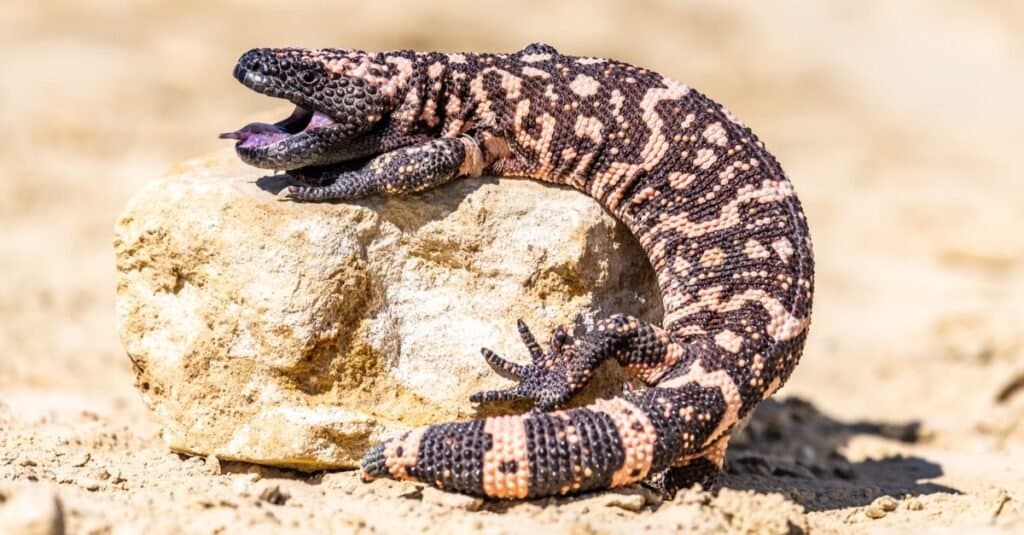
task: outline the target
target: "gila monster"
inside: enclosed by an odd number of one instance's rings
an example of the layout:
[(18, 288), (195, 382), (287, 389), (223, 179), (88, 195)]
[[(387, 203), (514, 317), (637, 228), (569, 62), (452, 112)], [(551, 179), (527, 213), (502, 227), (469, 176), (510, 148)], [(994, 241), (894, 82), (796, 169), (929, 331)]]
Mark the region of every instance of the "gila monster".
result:
[[(652, 71), (610, 59), (564, 56), (547, 44), (533, 44), (515, 53), (370, 52), (350, 49), (252, 49), (240, 57), (233, 74), (246, 88), (296, 104), (291, 116), (274, 124), (253, 123), (220, 137), (233, 139), (241, 160), (261, 168), (286, 170), (293, 182), (285, 194), (297, 202), (346, 201), (370, 195), (418, 192), (460, 177), (487, 175), (529, 178), (574, 188), (597, 200), (636, 236), (654, 269), (663, 299), (664, 319), (660, 326), (621, 313), (596, 322), (593, 328), (573, 341), (560, 326), (545, 351), (522, 322), (517, 326), (532, 362), (517, 364), (483, 348), (485, 361), (519, 381), (513, 388), (473, 394), (473, 402), (525, 399), (535, 404), (530, 413), (420, 427), (373, 447), (362, 460), (364, 479), (387, 477), (418, 481), (447, 490), (494, 498), (530, 498), (647, 483), (667, 492), (697, 483), (711, 485), (722, 467), (729, 438), (739, 422), (787, 380), (801, 356), (809, 325), (813, 288), (812, 248), (805, 217), (789, 180), (759, 139), (729, 111), (694, 89)], [(562, 408), (606, 359), (614, 359), (643, 386), (580, 408)]]

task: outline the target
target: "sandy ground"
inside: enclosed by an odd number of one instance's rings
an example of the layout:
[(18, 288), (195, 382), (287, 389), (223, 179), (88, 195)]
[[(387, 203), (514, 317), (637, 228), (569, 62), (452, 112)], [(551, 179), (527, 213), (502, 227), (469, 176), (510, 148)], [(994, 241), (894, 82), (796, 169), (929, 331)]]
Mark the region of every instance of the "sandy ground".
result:
[[(1020, 211), (1024, 201), (1024, 104), (1024, 9), (1019, 2), (773, 2), (756, 4), (758, 11), (692, 2), (520, 2), (513, 12), (489, 2), (363, 3), (322, 7), (316, 2), (55, 2), (8, 2), (0, 19), (2, 55), (0, 171), (0, 520), (19, 512), (54, 513), (48, 491), (59, 495), (68, 532), (401, 532), (429, 529), (493, 532), (540, 531), (591, 533), (681, 529), (768, 532), (1024, 530), (1024, 241)], [(815, 318), (805, 358), (787, 387), (761, 409), (731, 450), (722, 488), (715, 494), (694, 490), (663, 504), (637, 490), (520, 504), (480, 503), (388, 481), (364, 486), (352, 472), (306, 475), (169, 454), (138, 397), (114, 328), (112, 223), (132, 192), (179, 160), (221, 147), (214, 135), (271, 110), (274, 104), (238, 86), (229, 75), (236, 56), (248, 47), (286, 45), (509, 51), (542, 39), (569, 53), (609, 55), (654, 68), (701, 89), (729, 106), (759, 133), (787, 168), (806, 206), (815, 240), (819, 268)]]

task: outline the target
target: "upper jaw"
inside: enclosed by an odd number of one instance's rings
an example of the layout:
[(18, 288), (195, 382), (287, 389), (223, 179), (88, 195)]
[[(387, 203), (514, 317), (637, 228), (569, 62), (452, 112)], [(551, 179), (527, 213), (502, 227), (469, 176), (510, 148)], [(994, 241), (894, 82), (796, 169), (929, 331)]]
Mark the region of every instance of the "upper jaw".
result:
[(287, 91), (274, 82), (273, 78), (254, 70), (247, 69), (240, 64), (236, 64), (233, 73), (234, 77), (245, 86), (254, 91), (275, 98), (283, 98), (292, 102), (298, 106), (309, 107), (309, 105), (301, 95), (293, 91)]
[(295, 101), (300, 96), (292, 92), (288, 92), (282, 89), (275, 84), (272, 78), (255, 70), (247, 69), (240, 64), (236, 64), (233, 74), (234, 77), (245, 86), (259, 93), (276, 98), (286, 98), (298, 104), (301, 103)]

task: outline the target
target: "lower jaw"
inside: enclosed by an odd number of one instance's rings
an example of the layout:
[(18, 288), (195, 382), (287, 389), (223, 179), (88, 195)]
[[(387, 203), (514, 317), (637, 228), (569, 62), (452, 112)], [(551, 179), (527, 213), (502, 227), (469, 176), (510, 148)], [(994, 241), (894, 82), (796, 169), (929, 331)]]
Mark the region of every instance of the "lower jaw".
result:
[(300, 168), (315, 164), (315, 159), (311, 158), (308, 153), (301, 156), (294, 153), (283, 151), (271, 151), (266, 147), (248, 147), (236, 146), (236, 152), (242, 161), (249, 165), (260, 168), (275, 170), (291, 170)]

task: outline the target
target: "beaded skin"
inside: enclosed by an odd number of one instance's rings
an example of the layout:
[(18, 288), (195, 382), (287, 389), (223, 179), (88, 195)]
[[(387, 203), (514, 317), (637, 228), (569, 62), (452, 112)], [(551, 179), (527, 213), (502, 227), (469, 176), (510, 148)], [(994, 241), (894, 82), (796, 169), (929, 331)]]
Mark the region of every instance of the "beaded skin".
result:
[[(420, 481), (443, 489), (494, 498), (529, 498), (616, 487), (643, 481), (667, 492), (696, 483), (712, 484), (722, 466), (729, 437), (739, 421), (787, 380), (801, 356), (810, 321), (813, 286), (813, 256), (806, 219), (789, 180), (755, 135), (730, 112), (697, 91), (657, 73), (611, 59), (564, 56), (548, 45), (534, 44), (512, 54), (484, 54), (399, 51), (378, 53), (346, 49), (254, 49), (240, 57), (234, 76), (250, 89), (297, 104), (293, 116), (274, 124), (253, 123), (221, 137), (235, 139), (238, 156), (254, 166), (286, 170), (297, 184), (286, 192), (296, 202), (343, 201), (375, 194), (404, 194), (431, 188), (456, 178), (489, 175), (523, 177), (572, 187), (596, 199), (637, 237), (657, 275), (666, 315), (660, 327), (623, 314), (608, 317), (574, 340), (560, 326), (544, 350), (522, 321), (517, 327), (531, 360), (522, 365), (482, 349), (488, 363), (518, 380), (511, 389), (474, 394), (474, 402), (529, 398), (536, 407), (531, 413), (420, 427), (373, 447), (361, 462), (365, 479), (387, 477)], [(561, 409), (606, 359), (614, 359), (644, 387), (579, 408)]]

